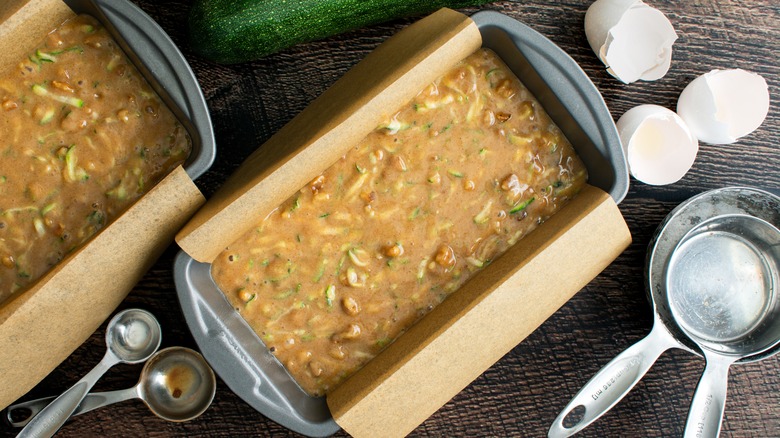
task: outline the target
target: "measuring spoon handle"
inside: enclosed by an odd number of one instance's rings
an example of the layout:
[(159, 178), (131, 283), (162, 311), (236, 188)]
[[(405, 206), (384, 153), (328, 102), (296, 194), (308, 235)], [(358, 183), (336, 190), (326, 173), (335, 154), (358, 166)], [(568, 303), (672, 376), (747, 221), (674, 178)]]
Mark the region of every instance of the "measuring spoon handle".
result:
[(685, 427), (684, 438), (713, 438), (718, 436), (721, 428), (722, 420), (725, 409), (728, 381), (728, 370), (733, 361), (730, 357), (716, 356), (709, 354), (705, 351), (707, 362), (692, 399)]
[[(548, 433), (548, 438), (568, 437), (583, 429), (607, 412), (624, 397), (639, 381), (647, 372), (663, 352), (678, 345), (661, 325), (657, 321), (649, 335), (622, 352), (595, 374), (591, 379), (575, 396), (554, 421)], [(563, 423), (570, 414), (573, 424), (567, 426)], [(579, 413), (583, 407), (585, 412)]]
[(43, 437), (47, 438), (53, 436), (76, 410), (81, 402), (100, 377), (112, 366), (120, 361), (109, 350), (98, 365), (79, 381), (42, 410), (22, 430), (16, 438), (36, 438)]
[[(89, 393), (81, 403), (72, 416), (76, 416), (108, 405), (135, 398), (139, 398), (137, 387), (127, 388), (127, 389), (105, 392), (99, 392)], [(28, 401), (9, 406), (6, 411), (6, 419), (12, 427), (23, 427), (31, 421), (38, 413), (56, 398), (52, 396)], [(19, 418), (19, 414), (13, 414), (20, 410), (26, 410), (30, 411), (27, 417), (22, 420), (14, 421), (14, 417)]]

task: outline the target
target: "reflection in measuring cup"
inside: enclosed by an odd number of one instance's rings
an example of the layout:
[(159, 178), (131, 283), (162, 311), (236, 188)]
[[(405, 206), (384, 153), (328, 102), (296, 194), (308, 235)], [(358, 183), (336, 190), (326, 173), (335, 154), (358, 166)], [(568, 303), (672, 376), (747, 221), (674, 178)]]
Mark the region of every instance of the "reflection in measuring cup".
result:
[(685, 431), (685, 437), (718, 436), (725, 405), (729, 365), (740, 359), (767, 351), (780, 344), (780, 302), (776, 290), (780, 282), (778, 267), (780, 260), (780, 230), (767, 222), (749, 215), (724, 215), (709, 219), (691, 230), (680, 242), (673, 253), (667, 269), (667, 292), (669, 305), (676, 322), (689, 338), (701, 347), (707, 363), (691, 404)]

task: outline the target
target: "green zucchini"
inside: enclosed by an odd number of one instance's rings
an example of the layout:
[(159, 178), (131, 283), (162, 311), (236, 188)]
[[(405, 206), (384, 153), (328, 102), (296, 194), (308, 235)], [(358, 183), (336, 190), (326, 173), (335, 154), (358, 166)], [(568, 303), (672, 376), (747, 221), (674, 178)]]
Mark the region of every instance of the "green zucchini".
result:
[(443, 7), (458, 8), (486, 3), (491, 0), (196, 0), (189, 16), (189, 27), (190, 43), (194, 51), (205, 58), (218, 63), (229, 64), (255, 60), (299, 43), (311, 41), (363, 27), (399, 18), (425, 14)]
[(531, 197), (531, 198), (519, 203), (513, 207), (510, 211), (510, 214), (513, 214), (518, 213), (526, 209), (535, 199), (535, 197)]

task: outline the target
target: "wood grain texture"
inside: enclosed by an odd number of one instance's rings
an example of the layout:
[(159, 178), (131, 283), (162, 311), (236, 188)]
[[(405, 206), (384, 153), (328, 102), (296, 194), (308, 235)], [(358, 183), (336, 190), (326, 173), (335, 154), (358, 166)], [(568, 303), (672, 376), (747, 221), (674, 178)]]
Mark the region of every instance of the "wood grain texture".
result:
[[(646, 246), (656, 226), (677, 204), (698, 193), (723, 186), (742, 185), (780, 189), (780, 63), (777, 56), (780, 38), (780, 7), (775, 0), (654, 0), (649, 3), (668, 14), (679, 35), (670, 72), (662, 80), (623, 85), (607, 74), (587, 44), (582, 27), (589, 0), (528, 0), (495, 2), (484, 6), (525, 22), (561, 46), (580, 64), (602, 93), (615, 119), (634, 106), (650, 102), (674, 109), (679, 93), (693, 78), (712, 69), (739, 67), (762, 74), (769, 84), (772, 100), (769, 116), (759, 130), (735, 144), (726, 146), (702, 145), (693, 170), (678, 183), (663, 187), (650, 187), (633, 180), (628, 196), (620, 205), (635, 241), (618, 259), (536, 331), (413, 432), (412, 436), (545, 436), (553, 419), (585, 382), (611, 358), (650, 332), (651, 310), (644, 291), (643, 271)], [(221, 67), (193, 56), (183, 26), (189, 6), (187, 0), (135, 0), (178, 43), (197, 75), (210, 107), (220, 151), (215, 165), (197, 183), (208, 196), (232, 173), (240, 162), (378, 44), (414, 19), (399, 20), (291, 48), (256, 62)], [(584, 437), (621, 436), (681, 436), (690, 399), (704, 364), (702, 359), (677, 350), (665, 353), (636, 388), (609, 413), (579, 434)], [(295, 436), (249, 407), (220, 383), (213, 407), (197, 420), (182, 424), (167, 423), (153, 416), (140, 401), (131, 401), (73, 419), (59, 432), (62, 437), (105, 436)], [(732, 367), (722, 436), (780, 436), (780, 358), (776, 357), (760, 362)], [(176, 249), (171, 247), (120, 306), (145, 308), (158, 315), (164, 330), (163, 345), (194, 346), (176, 301), (171, 268)], [(60, 393), (95, 365), (104, 354), (103, 327), (22, 400)], [(97, 383), (96, 390), (120, 389), (135, 384), (141, 366), (117, 366)], [(12, 437), (15, 431), (0, 425), (0, 437)]]

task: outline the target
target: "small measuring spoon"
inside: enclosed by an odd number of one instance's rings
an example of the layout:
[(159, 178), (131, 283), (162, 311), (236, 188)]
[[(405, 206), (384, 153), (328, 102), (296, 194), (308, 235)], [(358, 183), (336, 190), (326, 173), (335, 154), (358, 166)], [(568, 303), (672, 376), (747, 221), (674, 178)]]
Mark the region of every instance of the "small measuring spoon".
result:
[(704, 222), (689, 232), (679, 243), (670, 260), (667, 273), (667, 291), (670, 308), (675, 320), (688, 337), (700, 346), (706, 360), (706, 366), (691, 403), (684, 436), (689, 438), (718, 436), (725, 407), (729, 368), (735, 361), (771, 350), (780, 343), (780, 297), (777, 292), (780, 281), (780, 230), (764, 220), (751, 216), (738, 214), (718, 216)]
[(161, 329), (158, 322), (151, 313), (140, 309), (127, 309), (114, 316), (109, 323), (106, 330), (106, 342), (108, 349), (100, 363), (83, 378), (42, 410), (19, 434), (17, 438), (40, 437), (50, 437), (55, 434), (75, 411), (81, 402), (100, 377), (110, 368), (119, 363), (135, 364), (146, 361), (159, 347), (161, 339)]
[[(145, 364), (138, 382), (134, 387), (122, 390), (108, 392), (88, 393), (72, 416), (79, 415), (108, 405), (136, 398), (141, 399), (155, 415), (167, 421), (182, 422), (191, 420), (199, 416), (211, 405), (216, 391), (216, 380), (214, 372), (198, 352), (184, 347), (171, 347), (159, 351)], [(23, 427), (55, 398), (48, 397), (9, 406), (6, 412), (6, 419), (12, 427)], [(27, 417), (21, 420), (13, 420), (20, 417), (20, 412)]]

